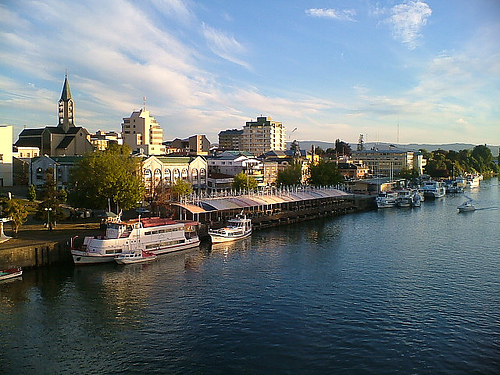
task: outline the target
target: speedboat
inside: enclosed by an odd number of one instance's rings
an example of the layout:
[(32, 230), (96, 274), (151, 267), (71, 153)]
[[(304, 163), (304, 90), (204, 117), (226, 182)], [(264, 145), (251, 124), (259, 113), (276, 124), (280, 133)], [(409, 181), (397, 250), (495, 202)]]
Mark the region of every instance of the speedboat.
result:
[(467, 201), (466, 201), (457, 207), (458, 211), (462, 213), (465, 212), (471, 212), (476, 210), (475, 206), (474, 206), (470, 200), (469, 200)]
[(21, 267), (16, 267), (14, 268), (0, 270), (0, 280), (4, 280), (21, 276), (23, 272)]
[(145, 263), (154, 261), (158, 257), (154, 253), (142, 250), (137, 250), (137, 251), (115, 255), (114, 259), (116, 263), (123, 265), (128, 264)]
[(208, 233), (210, 236), (212, 244), (227, 242), (233, 241), (245, 238), (251, 235), (252, 231), (252, 224), (251, 220), (244, 215), (237, 215), (235, 218), (228, 220), (228, 226), (223, 228), (217, 229), (209, 229)]

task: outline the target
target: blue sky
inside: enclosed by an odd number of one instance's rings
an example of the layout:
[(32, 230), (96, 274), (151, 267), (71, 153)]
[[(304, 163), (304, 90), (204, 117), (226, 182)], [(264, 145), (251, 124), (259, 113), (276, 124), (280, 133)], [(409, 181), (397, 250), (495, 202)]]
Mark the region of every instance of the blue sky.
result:
[(119, 131), (122, 119), (143, 106), (145, 96), (147, 108), (164, 129), (164, 140), (204, 133), (215, 144), (220, 131), (244, 126), (245, 122), (264, 114), (285, 125), (290, 139), (334, 142), (338, 138), (354, 144), (362, 133), (368, 142), (443, 143), (500, 144), (500, 0), (371, 1), (365, 0), (326, 1), (276, 0), (260, 1), (184, 0), (85, 0), (4, 0), (0, 5), (0, 123), (14, 125), (14, 139), (24, 127), (40, 127), (57, 124), (57, 104), (67, 70), (75, 106), (76, 124), (94, 132), (98, 130)]

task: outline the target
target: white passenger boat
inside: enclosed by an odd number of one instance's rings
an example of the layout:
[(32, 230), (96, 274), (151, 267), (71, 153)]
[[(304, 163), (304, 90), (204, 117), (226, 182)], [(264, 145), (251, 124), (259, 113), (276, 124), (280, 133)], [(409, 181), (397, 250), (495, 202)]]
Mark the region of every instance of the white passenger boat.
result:
[(444, 197), (446, 193), (446, 189), (444, 183), (439, 181), (429, 180), (430, 181), (425, 181), (422, 190), (424, 197), (435, 198), (437, 198)]
[(115, 262), (122, 265), (131, 264), (144, 263), (151, 262), (157, 259), (157, 257), (154, 253), (142, 250), (137, 250), (130, 253), (123, 253), (119, 254), (114, 257)]
[(380, 192), (376, 198), (376, 203), (378, 208), (388, 208), (395, 207), (397, 204), (397, 199), (398, 195), (396, 192), (390, 191), (388, 192)]
[(71, 251), (75, 265), (79, 265), (109, 262), (113, 262), (116, 255), (133, 252), (142, 249), (157, 255), (186, 249), (198, 246), (200, 242), (196, 229), (198, 223), (194, 221), (180, 221), (155, 217), (150, 218), (113, 222), (107, 224), (105, 236), (85, 237), (81, 243), (77, 237), (72, 239)]
[(457, 207), (457, 208), (460, 213), (467, 212), (471, 212), (476, 210), (475, 206), (473, 205), (471, 200), (467, 200), (469, 201), (466, 201)]
[(252, 232), (252, 224), (251, 220), (244, 215), (238, 215), (237, 217), (232, 219), (228, 220), (228, 226), (223, 228), (217, 229), (209, 229), (208, 233), (210, 236), (212, 244), (227, 242), (238, 240), (250, 236)]

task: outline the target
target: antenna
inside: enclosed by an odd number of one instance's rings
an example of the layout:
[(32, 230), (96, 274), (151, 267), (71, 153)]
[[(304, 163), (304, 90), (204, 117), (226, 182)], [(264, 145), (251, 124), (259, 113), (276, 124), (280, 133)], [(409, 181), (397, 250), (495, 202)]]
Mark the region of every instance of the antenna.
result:
[(398, 115), (397, 130), (397, 143), (399, 146), (399, 128), (400, 130), (399, 124), (400, 126), (399, 121), (399, 117)]
[(146, 96), (143, 96), (143, 109), (145, 112), (146, 108)]

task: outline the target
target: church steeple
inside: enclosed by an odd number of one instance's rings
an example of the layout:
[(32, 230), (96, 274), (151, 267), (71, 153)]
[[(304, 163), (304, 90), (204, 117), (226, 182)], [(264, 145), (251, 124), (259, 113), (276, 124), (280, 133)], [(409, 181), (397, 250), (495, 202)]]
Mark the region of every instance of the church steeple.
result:
[(62, 92), (61, 97), (58, 104), (58, 116), (59, 120), (58, 123), (58, 127), (60, 127), (65, 131), (63, 132), (68, 132), (70, 127), (75, 127), (74, 122), (74, 103), (72, 99), (71, 93), (67, 76), (66, 73)]

